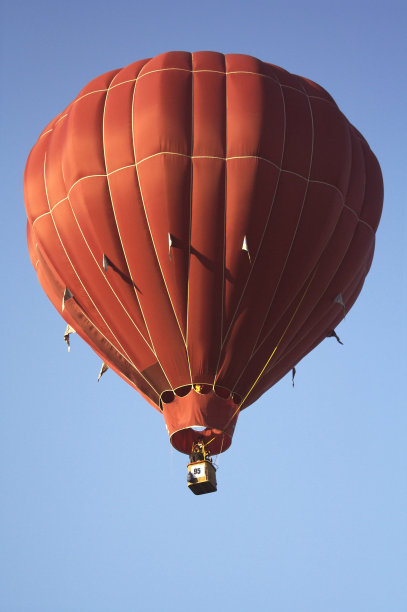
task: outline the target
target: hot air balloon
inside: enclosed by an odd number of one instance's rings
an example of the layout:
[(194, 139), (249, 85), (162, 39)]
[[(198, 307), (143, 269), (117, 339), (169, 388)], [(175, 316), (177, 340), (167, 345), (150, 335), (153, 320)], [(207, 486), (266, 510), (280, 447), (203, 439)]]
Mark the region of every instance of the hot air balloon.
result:
[(85, 86), (76, 98), (44, 129), (28, 158), (24, 179), (29, 254), (42, 287), (71, 330), (75, 330), (101, 358), (105, 368), (110, 367), (162, 414), (173, 446), (181, 452), (194, 455), (190, 465), (203, 464), (203, 474), (190, 469), (188, 485), (197, 493), (217, 489), (212, 473), (205, 473), (210, 454), (222, 453), (230, 447), (238, 415), (278, 381), (335, 329), (358, 297), (372, 261), (376, 231), (382, 210), (383, 188), (380, 167), (364, 138), (347, 120), (328, 93), (316, 83), (250, 56), (209, 52), (168, 52), (101, 75)]

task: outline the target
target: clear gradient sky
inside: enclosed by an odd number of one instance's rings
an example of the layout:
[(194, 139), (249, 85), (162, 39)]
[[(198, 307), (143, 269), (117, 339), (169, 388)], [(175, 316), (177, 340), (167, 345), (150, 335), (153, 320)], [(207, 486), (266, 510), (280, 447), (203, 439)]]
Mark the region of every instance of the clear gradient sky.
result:
[[(186, 612), (271, 610), (275, 612), (403, 612), (407, 609), (407, 510), (406, 293), (407, 235), (406, 204), (407, 6), (405, 2), (206, 1), (22, 1), (3, 2), (1, 13), (1, 254), (0, 565), (0, 612)], [(362, 132), (381, 163), (385, 187), (385, 201), (373, 265), (359, 300), (337, 331), (345, 346), (328, 339), (298, 365), (294, 390), (289, 375), (240, 416), (232, 447), (219, 459), (218, 493), (196, 498), (186, 489), (186, 457), (171, 451), (162, 417), (111, 371), (97, 384), (100, 361), (77, 336), (68, 355), (63, 339), (65, 325), (40, 289), (26, 251), (22, 179), (26, 157), (42, 129), (96, 75), (169, 50), (238, 52), (250, 54), (312, 79), (328, 89), (351, 122)]]

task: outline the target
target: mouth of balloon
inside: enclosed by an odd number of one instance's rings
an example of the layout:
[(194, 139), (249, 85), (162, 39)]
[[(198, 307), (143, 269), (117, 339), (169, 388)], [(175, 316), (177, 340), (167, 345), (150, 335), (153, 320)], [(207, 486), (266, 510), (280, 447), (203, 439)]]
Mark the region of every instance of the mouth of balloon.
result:
[(198, 393), (194, 388), (186, 395), (181, 397), (176, 395), (170, 403), (163, 403), (163, 415), (172, 446), (184, 454), (190, 454), (194, 443), (201, 438), (212, 455), (222, 453), (230, 447), (239, 411), (239, 407), (232, 398), (222, 398), (212, 390), (206, 393)]
[(227, 450), (230, 446), (232, 442), (232, 437), (223, 431), (211, 428), (207, 428), (197, 432), (195, 428), (185, 428), (174, 433), (170, 438), (172, 446), (177, 450), (185, 454), (191, 454), (192, 448), (195, 442), (199, 440), (203, 441), (207, 450), (209, 450), (212, 455), (217, 455)]

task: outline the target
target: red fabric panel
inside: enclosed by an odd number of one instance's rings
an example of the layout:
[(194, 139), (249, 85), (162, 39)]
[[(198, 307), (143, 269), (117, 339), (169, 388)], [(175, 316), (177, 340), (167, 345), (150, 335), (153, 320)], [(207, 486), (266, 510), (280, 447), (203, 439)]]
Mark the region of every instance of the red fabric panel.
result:
[[(276, 193), (282, 186), (280, 171), (273, 165), (255, 158), (233, 159), (228, 161), (227, 168), (226, 242), (225, 265), (225, 319), (223, 329), (223, 339), (229, 330), (242, 297), (249, 293), (244, 291), (253, 271), (252, 264), (256, 261), (263, 243), (272, 250), (284, 240), (283, 236), (276, 236), (270, 240), (264, 237), (265, 233), (277, 227), (269, 216), (278, 213), (275, 205)], [(292, 191), (296, 192), (296, 184), (300, 183), (300, 193), (304, 192), (303, 181), (299, 181), (294, 178), (294, 187)], [(243, 241), (246, 235), (250, 256), (242, 249)], [(252, 296), (257, 303), (259, 297), (258, 292)], [(274, 254), (269, 252), (268, 257), (274, 258)], [(277, 272), (279, 266), (275, 265), (273, 269)], [(269, 285), (273, 284), (269, 276)]]
[(375, 232), (379, 223), (381, 215), (382, 205), (384, 195), (382, 177), (379, 164), (377, 160), (370, 151), (366, 142), (363, 140), (362, 145), (365, 155), (365, 168), (366, 176), (365, 197), (363, 210), (361, 214), (361, 220), (371, 226), (373, 231)]
[(193, 156), (208, 156), (212, 157), (216, 156), (224, 158), (226, 153), (226, 78), (222, 67), (222, 72), (196, 72), (193, 76)]
[(113, 70), (98, 76), (90, 81), (88, 84), (83, 87), (73, 102), (70, 106), (71, 107), (79, 101), (90, 94), (92, 95), (96, 92), (100, 92), (105, 94), (111, 82), (116, 76), (121, 71), (117, 70)]
[(124, 84), (124, 87), (128, 82), (132, 83), (133, 89), (143, 67), (150, 62), (150, 59), (144, 59), (135, 62), (123, 68), (115, 74), (114, 78), (111, 82), (114, 88)]
[(32, 150), (27, 161), (24, 176), (24, 196), (27, 215), (29, 224), (33, 224), (36, 218), (49, 211), (46, 189), (44, 182), (44, 169), (46, 153), (49, 138), (48, 134), (38, 141), (37, 145)]
[[(280, 87), (274, 80), (254, 74), (228, 73), (227, 80), (227, 157), (254, 155), (264, 158), (280, 166), (283, 148), (284, 136), (284, 111), (283, 98)], [(227, 70), (229, 66), (227, 61)]]
[[(191, 162), (188, 157), (163, 154), (155, 156), (141, 163), (138, 167), (139, 182), (146, 216), (165, 284), (184, 339), (186, 338), (189, 252), (189, 237), (190, 229), (189, 224), (191, 197)], [(171, 253), (169, 246), (169, 233), (171, 237)]]
[[(83, 255), (77, 259), (76, 267), (79, 271), (85, 266), (92, 266), (93, 271), (91, 277), (100, 281), (106, 294), (107, 301), (111, 302), (110, 308), (115, 309), (119, 318), (120, 308), (124, 317), (133, 323), (145, 340), (149, 343), (149, 336), (136, 294), (136, 290), (129, 272), (121, 238), (116, 225), (115, 207), (116, 203), (112, 197), (110, 186), (110, 180), (106, 181), (105, 177), (93, 177), (77, 183), (70, 193), (69, 201), (73, 216), (71, 220), (72, 227), (68, 227), (65, 241), (74, 241), (76, 236), (78, 242), (73, 256), (83, 250)], [(108, 257), (109, 264), (107, 272), (103, 268), (103, 255)], [(95, 274), (98, 269), (99, 275)]]
[[(340, 308), (336, 304), (336, 316), (332, 316), (332, 312), (327, 311), (319, 320), (318, 325), (318, 330), (312, 328), (308, 335), (290, 351), (286, 349), (276, 361), (273, 360), (262, 377), (260, 383), (256, 386), (243, 407), (243, 409), (256, 401), (260, 396), (277, 382), (291, 370), (293, 366), (318, 345), (322, 341), (326, 339), (326, 333), (320, 333), (321, 328), (332, 329), (343, 319), (343, 313)], [(370, 263), (367, 263), (361, 272), (363, 279), (353, 283), (345, 293), (344, 298), (349, 308), (351, 308), (356, 300), (363, 286), (364, 279), (370, 267)]]
[(282, 88), (284, 98), (285, 116), (285, 123), (286, 127), (285, 132), (283, 166), (284, 170), (292, 172), (304, 177), (309, 175), (313, 149), (313, 121), (310, 109), (310, 102), (301, 90), (289, 88)]
[(221, 344), (224, 272), (223, 265), (225, 187), (225, 164), (222, 159), (194, 159), (193, 170), (190, 260), (188, 294), (188, 320), (187, 343), (193, 381), (212, 384), (218, 361)]
[[(263, 392), (278, 380), (297, 363), (300, 359), (325, 338), (328, 332), (334, 328), (342, 320), (344, 315), (342, 307), (334, 300), (340, 291), (348, 312), (357, 297), (354, 293), (356, 285), (361, 290), (364, 278), (369, 270), (374, 242), (374, 237), (372, 231), (364, 225), (358, 225), (355, 234), (346, 250), (340, 265), (319, 302), (315, 296), (319, 289), (319, 283), (311, 284), (303, 301), (300, 313), (295, 319), (284, 334), (298, 301), (294, 303), (279, 322), (278, 326), (262, 338), (252, 358), (248, 363), (242, 378), (236, 386), (238, 393), (246, 392), (247, 380), (255, 380), (283, 335), (283, 339), (268, 368), (270, 375), (264, 375), (256, 387), (256, 392), (264, 388)], [(278, 373), (280, 361), (289, 364), (283, 373), (275, 378), (274, 367)], [(349, 265), (356, 260), (360, 262), (357, 268), (353, 266), (353, 276), (349, 277)], [(255, 401), (256, 396), (251, 394), (245, 407)], [(286, 353), (291, 357), (287, 362)], [(361, 252), (365, 254), (361, 260)], [(274, 382), (269, 383), (270, 377)], [(319, 339), (315, 345), (315, 338)]]
[(185, 344), (164, 280), (148, 225), (142, 199), (139, 190), (137, 173), (134, 168), (126, 168), (119, 173), (115, 173), (109, 177), (113, 200), (115, 204), (117, 223), (128, 262), (130, 275), (135, 286), (142, 311), (144, 315), (152, 344), (157, 353), (158, 361), (162, 364), (170, 383), (167, 388), (180, 386), (190, 382), (190, 376)]
[(163, 151), (187, 155), (191, 153), (192, 135), (192, 78), (190, 70), (165, 70), (145, 73), (138, 78), (135, 90), (133, 113), (133, 124), (136, 162), (139, 162), (150, 156)]
[(135, 161), (134, 155), (132, 125), (132, 112), (133, 96), (135, 85), (134, 80), (126, 82), (122, 85), (116, 85), (116, 79), (114, 79), (107, 94), (103, 120), (103, 129), (105, 160), (107, 173), (115, 172), (126, 166), (134, 165)]
[[(143, 372), (139, 372), (120, 351), (116, 350), (114, 346), (95, 324), (88, 318), (74, 297), (65, 302), (65, 307), (62, 312), (63, 319), (74, 328), (82, 339), (86, 341), (95, 353), (112, 369), (139, 392), (150, 404), (158, 410), (159, 395), (156, 390), (157, 386), (156, 380), (151, 379)], [(46, 294), (57, 310), (61, 311), (62, 299), (65, 289), (63, 283), (55, 269), (49, 264), (35, 247), (32, 241), (31, 230), (27, 234), (31, 260), (37, 271), (39, 281)], [(161, 389), (164, 382), (161, 380)]]
[(106, 93), (106, 89), (81, 98), (70, 106), (69, 114), (64, 120), (67, 124), (67, 134), (62, 155), (62, 165), (64, 177), (67, 186), (71, 187), (75, 182), (84, 177), (105, 174), (105, 168), (103, 144), (103, 116)]
[(319, 99), (310, 99), (313, 124), (313, 139), (312, 162), (310, 177), (312, 181), (320, 181), (336, 187), (342, 193), (346, 192), (352, 160), (351, 153), (351, 143), (350, 132), (346, 118), (340, 114), (335, 106)]
[[(227, 341), (224, 345), (218, 382), (231, 389), (242, 372), (261, 332), (263, 323), (276, 297), (277, 289), (281, 283), (283, 271), (295, 237), (306, 191), (306, 184), (304, 180), (294, 175), (281, 174), (276, 195), (257, 258), (251, 265), (249, 271), (250, 276), (242, 292), (238, 310), (230, 321), (227, 331)], [(251, 312), (253, 316), (244, 316), (245, 312)], [(290, 207), (285, 206), (290, 200)]]

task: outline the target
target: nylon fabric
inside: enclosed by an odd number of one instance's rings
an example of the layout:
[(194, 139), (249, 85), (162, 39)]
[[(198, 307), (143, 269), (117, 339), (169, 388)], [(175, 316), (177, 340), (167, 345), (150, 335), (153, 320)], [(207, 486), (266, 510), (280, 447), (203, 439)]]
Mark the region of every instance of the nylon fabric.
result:
[[(202, 424), (220, 431), (213, 445), (220, 453), (230, 445), (233, 431), (227, 434), (213, 416), (215, 410), (224, 415), (251, 391), (243, 407), (250, 405), (320, 343), (344, 316), (343, 308), (333, 300), (341, 293), (348, 313), (361, 290), (372, 260), (384, 194), (380, 166), (363, 137), (347, 120), (328, 93), (320, 85), (250, 56), (207, 52), (169, 52), (102, 75), (87, 84), (65, 110), (46, 126), (28, 157), (24, 179), (24, 195), (28, 219), (27, 236), (30, 257), (44, 291), (62, 316), (107, 364), (165, 415), (179, 406), (172, 443), (184, 453), (195, 436), (191, 431), (198, 401)], [(208, 385), (207, 394), (190, 393), (181, 398), (177, 390), (196, 383)], [(62, 298), (67, 287), (72, 295), (62, 311)], [(251, 254), (241, 249), (245, 239)], [(222, 386), (222, 398), (214, 392)]]

